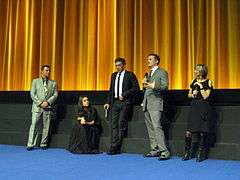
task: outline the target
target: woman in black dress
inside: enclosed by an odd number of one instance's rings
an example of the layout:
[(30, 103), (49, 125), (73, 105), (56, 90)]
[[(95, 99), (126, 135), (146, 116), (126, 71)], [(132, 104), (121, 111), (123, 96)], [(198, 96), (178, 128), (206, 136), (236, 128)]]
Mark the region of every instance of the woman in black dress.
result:
[(213, 89), (212, 83), (211, 80), (207, 79), (207, 77), (208, 71), (206, 66), (202, 64), (198, 64), (195, 68), (195, 76), (196, 78), (191, 83), (189, 92), (188, 97), (191, 98), (191, 107), (188, 122), (187, 130), (185, 136), (185, 153), (182, 159), (184, 161), (188, 160), (192, 158), (193, 149), (192, 144), (192, 137), (194, 136), (198, 136), (199, 138), (199, 145), (196, 158), (197, 158), (196, 162), (201, 162), (207, 158), (207, 139), (209, 131), (210, 125), (212, 119), (211, 114), (212, 116), (212, 109), (210, 103), (210, 95)]
[(79, 98), (78, 109), (78, 113), (70, 136), (69, 145), (67, 149), (72, 153), (83, 154), (95, 154), (99, 153), (99, 149), (100, 129), (100, 123), (97, 118), (97, 112), (95, 108), (90, 106), (90, 105), (89, 101), (87, 97), (81, 97)]

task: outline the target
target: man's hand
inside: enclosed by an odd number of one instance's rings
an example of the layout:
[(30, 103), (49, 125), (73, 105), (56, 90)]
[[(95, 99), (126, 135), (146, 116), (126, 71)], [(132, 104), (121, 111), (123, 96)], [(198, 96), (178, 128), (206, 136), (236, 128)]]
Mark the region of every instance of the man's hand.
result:
[(123, 96), (119, 96), (119, 100), (122, 101), (124, 100), (124, 97)]
[(144, 83), (144, 86), (142, 87), (147, 88), (154, 89), (155, 85), (155, 82), (150, 83), (148, 82)]
[(142, 84), (144, 84), (148, 82), (146, 77), (142, 80)]
[(109, 104), (105, 104), (104, 107), (104, 109), (107, 109), (105, 110), (109, 109), (110, 105)]
[(43, 101), (45, 102), (42, 102), (41, 107), (43, 108), (47, 108), (49, 105), (47, 101)]

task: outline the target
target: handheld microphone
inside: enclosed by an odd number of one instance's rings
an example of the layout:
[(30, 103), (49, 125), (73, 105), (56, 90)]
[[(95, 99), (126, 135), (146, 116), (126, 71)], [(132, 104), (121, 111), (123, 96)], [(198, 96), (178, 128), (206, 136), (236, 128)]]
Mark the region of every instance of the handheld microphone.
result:
[[(146, 80), (147, 83), (148, 81), (148, 73), (145, 73), (144, 77)], [(143, 95), (145, 93), (146, 89), (147, 88), (143, 87)], [(144, 86), (144, 83), (143, 84)]]
[(145, 73), (144, 78), (146, 78), (147, 82), (146, 80), (147, 83), (149, 81), (148, 76), (149, 78), (149, 74), (147, 73)]

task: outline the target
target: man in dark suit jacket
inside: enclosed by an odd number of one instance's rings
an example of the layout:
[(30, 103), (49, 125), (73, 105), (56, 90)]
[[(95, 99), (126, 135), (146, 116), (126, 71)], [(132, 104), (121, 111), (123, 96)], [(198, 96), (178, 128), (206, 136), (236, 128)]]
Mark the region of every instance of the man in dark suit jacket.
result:
[(117, 154), (121, 153), (121, 150), (123, 139), (126, 135), (129, 117), (131, 117), (131, 114), (133, 106), (134, 97), (139, 90), (139, 86), (138, 81), (134, 73), (129, 71), (125, 70), (126, 63), (124, 58), (119, 57), (115, 59), (115, 64), (117, 72), (114, 72), (111, 77), (111, 81), (108, 99), (107, 103), (104, 105), (104, 109), (107, 109), (111, 108), (111, 145), (108, 154), (111, 155)]

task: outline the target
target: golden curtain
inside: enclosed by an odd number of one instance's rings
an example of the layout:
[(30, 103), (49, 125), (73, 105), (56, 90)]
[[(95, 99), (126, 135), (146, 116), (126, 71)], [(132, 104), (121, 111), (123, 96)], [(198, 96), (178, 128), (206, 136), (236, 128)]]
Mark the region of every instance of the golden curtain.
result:
[(188, 87), (193, 75), (194, 64), (205, 63), (209, 69), (209, 78), (213, 80), (216, 88), (240, 88), (240, 82), (237, 75), (240, 70), (240, 0), (0, 0), (0, 90), (29, 90), (33, 78), (39, 76), (40, 65), (50, 64), (52, 71), (51, 77), (57, 81), (60, 90), (104, 90), (108, 89), (111, 74), (114, 70), (114, 58), (118, 56), (126, 57), (127, 63), (127, 69), (134, 71), (141, 82), (142, 77), (147, 70), (146, 63), (146, 55), (153, 52), (159, 53), (161, 58), (161, 66), (169, 72), (170, 84), (170, 89), (184, 89)]

